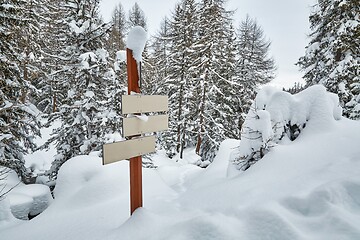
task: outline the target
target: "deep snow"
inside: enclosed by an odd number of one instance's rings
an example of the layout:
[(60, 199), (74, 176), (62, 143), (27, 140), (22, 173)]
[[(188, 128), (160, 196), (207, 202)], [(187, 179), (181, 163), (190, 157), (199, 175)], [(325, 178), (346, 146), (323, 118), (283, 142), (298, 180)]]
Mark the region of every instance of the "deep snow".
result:
[[(27, 213), (36, 214), (46, 207), (43, 203), (50, 203), (49, 192), (37, 185), (17, 187), (6, 199), (0, 202), (0, 238), (6, 240), (28, 239), (33, 240), (86, 240), (127, 240), (147, 239), (204, 240), (218, 239), (225, 240), (237, 239), (254, 240), (289, 240), (303, 239), (317, 240), (360, 239), (360, 122), (341, 118), (336, 99), (321, 88), (315, 87), (295, 96), (275, 92), (265, 88), (257, 97), (260, 114), (259, 120), (267, 122), (259, 126), (266, 139), (272, 137), (275, 121), (306, 123), (295, 141), (283, 140), (275, 143), (266, 155), (245, 171), (236, 170), (233, 163), (234, 156), (238, 155), (242, 144), (249, 146), (249, 142), (229, 139), (223, 142), (215, 159), (205, 170), (192, 164), (199, 159), (192, 149), (186, 149), (184, 161), (177, 158), (167, 159), (163, 150), (152, 156), (156, 168), (143, 169), (144, 207), (139, 209), (130, 217), (129, 212), (129, 164), (127, 160), (103, 166), (102, 159), (95, 154), (75, 157), (66, 162), (60, 169), (52, 203), (45, 211), (32, 220), (18, 220), (10, 213), (10, 208), (19, 210), (19, 218), (26, 218)], [(52, 159), (50, 155), (40, 160), (40, 165), (35, 164), (36, 153), (28, 158), (39, 169), (47, 164), (43, 159)], [(9, 186), (16, 183), (17, 178), (11, 175), (8, 180)], [(306, 116), (299, 116), (298, 112), (303, 112)]]
[(93, 156), (79, 156), (68, 161), (61, 169), (55, 191), (55, 199), (52, 205), (37, 217), (30, 221), (21, 221), (11, 218), (1, 222), (1, 239), (47, 239), (60, 240), (125, 239), (255, 239), (360, 239), (360, 147), (360, 123), (344, 119), (333, 123), (332, 128), (317, 132), (305, 131), (293, 142), (282, 143), (274, 148), (262, 159), (245, 172), (239, 172), (235, 177), (227, 177), (228, 166), (231, 154), (238, 146), (239, 142), (235, 140), (224, 141), (214, 162), (205, 170), (184, 162), (178, 163), (166, 159), (161, 152), (155, 157), (156, 163), (162, 165), (155, 169), (144, 169), (144, 208), (138, 209), (133, 216), (129, 217), (129, 190), (128, 161), (123, 161), (102, 167), (100, 158)]

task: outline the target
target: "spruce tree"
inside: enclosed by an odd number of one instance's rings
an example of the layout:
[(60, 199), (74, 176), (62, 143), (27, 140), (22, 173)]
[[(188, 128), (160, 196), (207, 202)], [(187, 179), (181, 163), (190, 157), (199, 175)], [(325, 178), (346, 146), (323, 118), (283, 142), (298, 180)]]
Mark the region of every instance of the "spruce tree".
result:
[(307, 86), (318, 84), (323, 84), (329, 91), (338, 95), (340, 99), (340, 103), (344, 110), (344, 115), (353, 119), (360, 119), (360, 100), (359, 91), (360, 80), (359, 76), (360, 70), (360, 19), (359, 15), (360, 9), (360, 5), (358, 0), (319, 0), (309, 18), (311, 31), (310, 42), (306, 48), (306, 52), (304, 56), (300, 58), (298, 64), (304, 72), (304, 77)]
[(171, 32), (170, 21), (166, 16), (162, 21), (160, 25), (160, 29), (155, 35), (152, 39), (151, 48), (153, 53), (150, 56), (154, 65), (154, 71), (155, 77), (159, 82), (158, 87), (155, 93), (160, 94), (166, 94), (167, 96), (168, 91), (167, 87), (162, 82), (168, 77), (170, 65), (169, 60), (169, 56), (171, 48), (171, 44), (170, 35)]
[(192, 67), (196, 56), (194, 46), (196, 41), (197, 27), (197, 5), (194, 0), (182, 0), (176, 7), (171, 20), (169, 33), (167, 38), (170, 46), (167, 59), (168, 63), (167, 73), (167, 77), (164, 84), (167, 89), (171, 114), (170, 119), (169, 129), (164, 135), (165, 148), (169, 156), (179, 153), (179, 158), (183, 157), (184, 148), (190, 145), (194, 145), (194, 133), (189, 129), (193, 128), (193, 115), (194, 111), (191, 111), (194, 100), (194, 81), (195, 73)]
[(241, 22), (237, 32), (237, 55), (236, 74), (239, 79), (241, 87), (240, 93), (242, 113), (247, 113), (256, 94), (260, 86), (270, 82), (274, 77), (274, 73), (276, 69), (274, 59), (269, 56), (270, 41), (265, 38), (263, 29), (258, 24), (256, 20), (252, 19), (248, 16)]
[[(128, 25), (126, 16), (125, 11), (121, 3), (119, 3), (115, 8), (113, 12), (111, 23), (112, 26), (110, 31), (108, 37), (106, 48), (109, 52), (111, 62), (114, 62), (115, 80), (116, 88), (120, 89), (122, 90), (119, 92), (126, 93), (125, 87), (127, 83), (126, 66), (126, 57), (125, 48), (126, 50), (125, 42), (127, 31)], [(120, 96), (115, 98), (118, 103), (121, 101)], [(117, 109), (121, 106), (116, 106)]]
[(112, 51), (111, 52), (111, 57), (115, 59), (116, 52), (120, 50), (125, 50), (126, 46), (125, 45), (125, 38), (127, 27), (127, 22), (125, 12), (123, 7), (120, 2), (115, 8), (113, 12), (111, 21), (112, 27), (109, 36), (107, 48)]
[[(196, 151), (201, 156), (203, 161), (210, 162), (214, 157), (221, 141), (230, 136), (233, 136), (232, 132), (228, 130), (224, 123), (231, 125), (236, 125), (237, 118), (234, 114), (232, 107), (239, 100), (233, 95), (236, 91), (232, 88), (237, 87), (233, 83), (231, 79), (226, 79), (233, 74), (225, 74), (225, 69), (229, 66), (227, 62), (231, 56), (224, 57), (224, 52), (233, 39), (231, 37), (231, 30), (232, 12), (224, 9), (225, 1), (221, 0), (203, 0), (200, 4), (198, 41), (196, 45), (196, 51), (198, 55), (198, 59), (196, 67), (198, 79), (196, 87), (197, 110), (197, 117), (195, 121), (197, 134)], [(231, 119), (235, 122), (226, 122)]]
[(147, 23), (146, 18), (144, 12), (139, 6), (137, 2), (135, 2), (135, 3), (129, 12), (128, 19), (128, 25), (129, 29), (130, 29), (135, 26), (139, 26), (143, 27), (146, 32), (147, 30)]
[(118, 95), (114, 87), (115, 83), (114, 72), (109, 66), (108, 57), (108, 53), (104, 47), (107, 33), (109, 27), (101, 21), (98, 15), (99, 0), (67, 0), (63, 6), (66, 14), (63, 18), (63, 26), (68, 29), (63, 29), (65, 42), (61, 51), (64, 61), (61, 71), (63, 76), (68, 81), (59, 81), (57, 85), (58, 89), (65, 91), (66, 96), (63, 102), (58, 107), (58, 111), (51, 115), (51, 121), (58, 119), (61, 121), (61, 126), (54, 130), (53, 136), (47, 143), (54, 142), (57, 149), (57, 154), (49, 172), (50, 176), (55, 178), (61, 165), (71, 157), (82, 154), (87, 154), (93, 151), (100, 151), (104, 142), (112, 140), (107, 138), (120, 128), (120, 119), (114, 107), (114, 98)]
[(70, 61), (67, 48), (69, 46), (68, 41), (68, 33), (69, 27), (68, 27), (65, 19), (68, 15), (66, 5), (67, 4), (65, 0), (48, 0), (47, 5), (47, 10), (42, 14), (42, 18), (46, 21), (42, 27), (41, 32), (42, 43), (43, 41), (42, 54), (43, 57), (42, 62), (44, 66), (42, 69), (44, 74), (43, 77), (39, 78), (37, 84), (41, 94), (37, 102), (37, 105), (44, 113), (49, 114), (57, 112), (60, 105), (62, 105), (67, 97), (67, 91), (70, 85), (67, 74), (68, 70), (65, 66)]
[(24, 65), (24, 58), (27, 59), (31, 56), (28, 47), (31, 43), (27, 45), (23, 44), (23, 39), (31, 36), (23, 36), (23, 31), (32, 19), (28, 17), (26, 10), (32, 10), (23, 7), (27, 6), (27, 2), (19, 0), (9, 0), (0, 5), (0, 81), (0, 165), (10, 168), (16, 171), (23, 181), (27, 182), (30, 176), (30, 172), (25, 166), (23, 155), (36, 147), (33, 141), (35, 135), (40, 135), (39, 131), (38, 122), (36, 118), (39, 113), (35, 106), (30, 102), (28, 93), (35, 90), (35, 88), (26, 76), (28, 65)]

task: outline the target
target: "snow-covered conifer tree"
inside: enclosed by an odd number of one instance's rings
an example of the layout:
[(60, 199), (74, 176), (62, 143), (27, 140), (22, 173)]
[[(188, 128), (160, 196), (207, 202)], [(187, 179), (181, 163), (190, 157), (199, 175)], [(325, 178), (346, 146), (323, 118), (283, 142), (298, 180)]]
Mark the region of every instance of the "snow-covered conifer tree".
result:
[[(36, 119), (38, 112), (36, 108), (29, 100), (27, 93), (33, 91), (34, 87), (29, 79), (24, 77), (24, 66), (27, 70), (28, 65), (24, 65), (23, 59), (31, 56), (23, 42), (23, 38), (22, 34), (23, 28), (26, 28), (30, 20), (24, 8), (28, 2), (19, 0), (9, 0), (0, 4), (0, 79), (0, 165), (10, 168), (16, 171), (25, 183), (30, 175), (29, 171), (25, 168), (23, 155), (36, 147), (33, 141), (35, 135), (39, 135), (38, 123)], [(29, 54), (24, 57), (25, 52)]]
[(68, 45), (68, 26), (64, 20), (68, 13), (67, 12), (66, 4), (65, 0), (48, 0), (46, 7), (47, 11), (42, 12), (42, 19), (46, 22), (42, 25), (40, 33), (43, 44), (41, 51), (42, 53), (42, 63), (43, 65), (42, 70), (44, 74), (41, 78), (38, 79), (37, 85), (41, 94), (40, 93), (39, 98), (37, 101), (37, 105), (42, 112), (49, 114), (57, 111), (59, 106), (64, 102), (67, 96), (66, 92), (69, 87), (68, 77), (66, 74), (67, 70), (64, 66), (70, 61), (65, 50)]
[(124, 43), (126, 32), (127, 26), (127, 22), (125, 12), (123, 7), (120, 2), (115, 8), (112, 15), (112, 21), (111, 19), (112, 26), (111, 30), (109, 34), (108, 45), (107, 47), (111, 53), (113, 59), (117, 51), (121, 50), (125, 50), (125, 41)]
[(170, 65), (169, 60), (169, 56), (171, 47), (170, 34), (171, 33), (170, 26), (170, 21), (166, 16), (162, 21), (160, 25), (160, 29), (155, 35), (152, 40), (151, 47), (153, 53), (150, 56), (154, 65), (154, 71), (155, 77), (159, 83), (158, 82), (158, 87), (155, 92), (158, 94), (167, 94), (168, 90), (164, 84), (162, 84), (169, 74), (169, 69)]
[(236, 70), (236, 74), (239, 79), (241, 90), (239, 93), (241, 100), (242, 113), (247, 113), (255, 96), (259, 86), (270, 82), (274, 77), (276, 68), (275, 66), (274, 59), (269, 56), (270, 41), (265, 38), (264, 32), (255, 20), (247, 16), (240, 24), (237, 33), (237, 49), (238, 47)]
[(128, 25), (129, 29), (130, 29), (135, 26), (139, 26), (143, 27), (147, 32), (147, 23), (145, 15), (143, 10), (139, 7), (138, 3), (135, 2), (135, 3), (129, 12), (128, 19)]
[[(235, 86), (231, 79), (225, 79), (233, 74), (227, 74), (225, 69), (229, 67), (227, 63), (229, 55), (224, 56), (224, 52), (233, 39), (228, 36), (232, 35), (228, 33), (234, 30), (231, 28), (232, 12), (224, 9), (225, 1), (221, 0), (204, 0), (200, 2), (199, 14), (200, 20), (198, 26), (199, 31), (198, 33), (199, 37), (196, 48), (200, 65), (195, 65), (197, 72), (198, 79), (196, 89), (197, 108), (196, 129), (197, 135), (196, 152), (201, 155), (203, 161), (211, 161), (214, 157), (218, 148), (219, 143), (227, 137), (233, 135), (223, 123), (236, 125), (237, 117), (233, 115), (233, 110), (232, 105), (237, 103), (237, 97), (233, 95)], [(234, 122), (226, 123), (229, 119), (233, 119)]]
[(67, 81), (58, 82), (57, 87), (66, 93), (66, 97), (62, 103), (58, 107), (58, 111), (51, 116), (51, 120), (59, 119), (61, 122), (61, 126), (55, 130), (53, 135), (49, 142), (55, 142), (58, 153), (49, 172), (52, 177), (56, 177), (57, 172), (59, 168), (65, 161), (74, 156), (101, 150), (103, 143), (107, 141), (107, 134), (111, 134), (120, 129), (120, 119), (114, 108), (114, 98), (118, 95), (115, 88), (111, 87), (115, 85), (113, 69), (109, 67), (108, 57), (108, 53), (104, 46), (107, 32), (109, 27), (101, 22), (98, 14), (99, 0), (67, 0), (64, 5), (59, 6), (64, 8), (63, 25), (64, 37), (65, 41), (60, 50), (63, 65), (60, 70), (63, 76)]
[(314, 6), (314, 10), (309, 19), (311, 26), (310, 42), (306, 48), (306, 52), (304, 56), (300, 58), (298, 64), (304, 72), (304, 76), (307, 86), (317, 84), (323, 84), (328, 90), (339, 95), (341, 105), (344, 109), (344, 115), (354, 119), (360, 119), (360, 36), (360, 5), (358, 0), (321, 0)]
[(179, 157), (182, 158), (184, 148), (189, 145), (194, 144), (194, 135), (191, 130), (194, 126), (193, 122), (195, 110), (194, 105), (194, 88), (195, 74), (193, 66), (197, 56), (194, 49), (194, 45), (196, 41), (197, 27), (197, 5), (194, 0), (183, 0), (177, 4), (171, 20), (169, 32), (167, 38), (170, 46), (167, 59), (168, 65), (166, 77), (164, 84), (169, 98), (169, 103), (171, 114), (170, 118), (169, 131), (163, 134), (164, 138), (164, 146), (169, 156), (179, 153)]

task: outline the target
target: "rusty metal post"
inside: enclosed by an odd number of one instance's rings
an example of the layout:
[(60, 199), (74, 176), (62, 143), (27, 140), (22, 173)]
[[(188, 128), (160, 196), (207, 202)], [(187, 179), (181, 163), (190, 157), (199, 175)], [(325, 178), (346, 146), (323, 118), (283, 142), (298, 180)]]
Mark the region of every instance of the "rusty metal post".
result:
[[(130, 207), (131, 215), (137, 208), (142, 207), (143, 203), (142, 196), (142, 156), (138, 156), (130, 159)], [(128, 92), (129, 96), (132, 92), (140, 93), (139, 77), (136, 60), (133, 57), (132, 50), (127, 48), (127, 62), (128, 84)]]

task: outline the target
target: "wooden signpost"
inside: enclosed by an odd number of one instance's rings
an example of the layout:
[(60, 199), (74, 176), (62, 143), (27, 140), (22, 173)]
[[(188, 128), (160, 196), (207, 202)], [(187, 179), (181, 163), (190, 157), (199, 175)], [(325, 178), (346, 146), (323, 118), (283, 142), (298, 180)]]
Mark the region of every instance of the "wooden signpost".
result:
[(124, 118), (123, 121), (123, 136), (125, 137), (137, 135), (145, 133), (156, 132), (166, 130), (168, 129), (168, 116), (166, 115), (157, 115), (153, 116), (148, 116), (148, 120), (142, 120), (136, 117)]
[(164, 111), (168, 111), (168, 100), (167, 102), (168, 97), (167, 96), (157, 95), (123, 95), (122, 98), (122, 114), (138, 113), (159, 112)]
[[(142, 155), (155, 151), (155, 136), (142, 136), (142, 134), (165, 130), (168, 128), (168, 115), (139, 116), (135, 115), (131, 117), (123, 119), (123, 137), (129, 138), (125, 141), (117, 142), (103, 145), (103, 165), (108, 164), (129, 158), (130, 164), (130, 208), (131, 214), (143, 204), (142, 197)], [(122, 114), (137, 114), (153, 112), (164, 112), (168, 111), (168, 101), (167, 96), (158, 96), (160, 95), (148, 96), (140, 95), (139, 76), (137, 67), (137, 63), (133, 57), (132, 50), (127, 49), (127, 61), (128, 83), (128, 95), (122, 96)], [(134, 93), (137, 95), (132, 95)]]
[(124, 141), (117, 142), (109, 144), (105, 144), (103, 147), (104, 152), (103, 153), (103, 158), (104, 164), (108, 164), (119, 161), (119, 160), (128, 159), (139, 156), (149, 153), (155, 152), (155, 136), (145, 136), (147, 137), (136, 138)]

